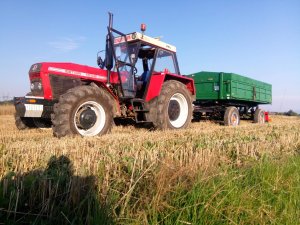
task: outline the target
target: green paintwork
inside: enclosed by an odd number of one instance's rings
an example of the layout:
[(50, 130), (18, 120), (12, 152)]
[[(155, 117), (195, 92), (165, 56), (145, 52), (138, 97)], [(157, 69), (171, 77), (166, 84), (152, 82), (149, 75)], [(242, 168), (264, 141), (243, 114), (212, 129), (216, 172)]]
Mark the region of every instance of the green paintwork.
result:
[(196, 100), (239, 100), (250, 102), (254, 102), (260, 104), (268, 104), (272, 103), (272, 85), (243, 76), (236, 74), (232, 73), (228, 73), (208, 72), (202, 71), (204, 72), (200, 72), (188, 75), (190, 77), (194, 79), (196, 90)]

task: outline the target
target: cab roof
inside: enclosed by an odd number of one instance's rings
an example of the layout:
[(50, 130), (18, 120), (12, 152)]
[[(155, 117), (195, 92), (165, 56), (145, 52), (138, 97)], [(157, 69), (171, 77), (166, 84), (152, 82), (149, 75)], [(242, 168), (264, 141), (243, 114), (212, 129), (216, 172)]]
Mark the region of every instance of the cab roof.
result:
[[(157, 46), (164, 49), (168, 50), (172, 52), (176, 52), (176, 47), (174, 46), (161, 41), (158, 39), (147, 36), (138, 32), (134, 32), (126, 35), (127, 42), (131, 43), (132, 42), (138, 41), (142, 41), (152, 45)], [(116, 37), (114, 41), (114, 44), (118, 44), (124, 42), (125, 42), (125, 38), (121, 36), (117, 37)]]

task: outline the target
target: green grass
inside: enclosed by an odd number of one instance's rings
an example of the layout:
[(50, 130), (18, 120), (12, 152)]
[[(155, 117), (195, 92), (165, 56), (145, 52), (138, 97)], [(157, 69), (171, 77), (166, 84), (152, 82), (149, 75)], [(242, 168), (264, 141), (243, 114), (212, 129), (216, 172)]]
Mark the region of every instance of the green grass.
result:
[(168, 197), (166, 207), (160, 211), (153, 211), (149, 206), (147, 214), (149, 224), (254, 224), (300, 224), (300, 156), (289, 158), (275, 163), (265, 159), (248, 168), (227, 168), (217, 174), (209, 176), (200, 176), (197, 182), (193, 184), (190, 188), (183, 188), (179, 185)]
[[(6, 224), (131, 224), (247, 224), (300, 224), (300, 155), (277, 160), (264, 158), (242, 167), (223, 165), (213, 172), (203, 172), (195, 179), (183, 177), (175, 182), (170, 182), (169, 189), (163, 193), (162, 189), (166, 184), (154, 188), (148, 181), (140, 184), (131, 195), (138, 197), (139, 193), (145, 197), (149, 193), (150, 204), (141, 203), (138, 211), (131, 211), (135, 207), (136, 201), (127, 201), (127, 209), (122, 213), (118, 213), (113, 221), (113, 210), (107, 203), (114, 203), (120, 200), (121, 196), (116, 195), (111, 192), (107, 197), (107, 202), (102, 204), (94, 188), (95, 182), (94, 177), (80, 177), (73, 175), (72, 165), (67, 157), (52, 157), (45, 170), (38, 170), (19, 176), (13, 173), (7, 174), (0, 184), (0, 222)], [(1, 208), (8, 210), (1, 212)], [(119, 210), (115, 209), (115, 213)]]

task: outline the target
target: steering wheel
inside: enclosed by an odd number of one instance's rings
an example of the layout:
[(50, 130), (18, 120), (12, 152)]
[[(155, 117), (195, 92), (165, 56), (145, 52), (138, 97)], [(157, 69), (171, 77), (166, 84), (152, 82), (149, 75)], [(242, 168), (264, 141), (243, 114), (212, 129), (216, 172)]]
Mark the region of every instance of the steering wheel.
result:
[[(134, 75), (136, 75), (138, 71), (136, 67), (131, 65), (132, 64), (122, 61), (118, 60), (118, 61), (117, 65), (118, 63), (120, 68), (121, 66), (125, 65), (131, 67), (132, 67), (133, 76)], [(127, 69), (126, 70), (127, 72)]]

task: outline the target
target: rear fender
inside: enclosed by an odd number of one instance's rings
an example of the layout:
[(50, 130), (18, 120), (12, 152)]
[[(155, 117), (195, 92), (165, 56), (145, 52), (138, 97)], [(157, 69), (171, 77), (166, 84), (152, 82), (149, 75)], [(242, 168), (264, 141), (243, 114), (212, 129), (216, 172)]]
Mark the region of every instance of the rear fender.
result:
[(190, 92), (194, 99), (195, 93), (195, 89), (194, 80), (190, 78), (179, 75), (173, 74), (157, 73), (159, 74), (152, 74), (152, 76), (150, 78), (148, 85), (146, 89), (145, 97), (145, 101), (148, 102), (155, 98), (156, 97), (160, 94), (163, 83), (168, 80), (176, 80), (186, 85), (187, 88)]

